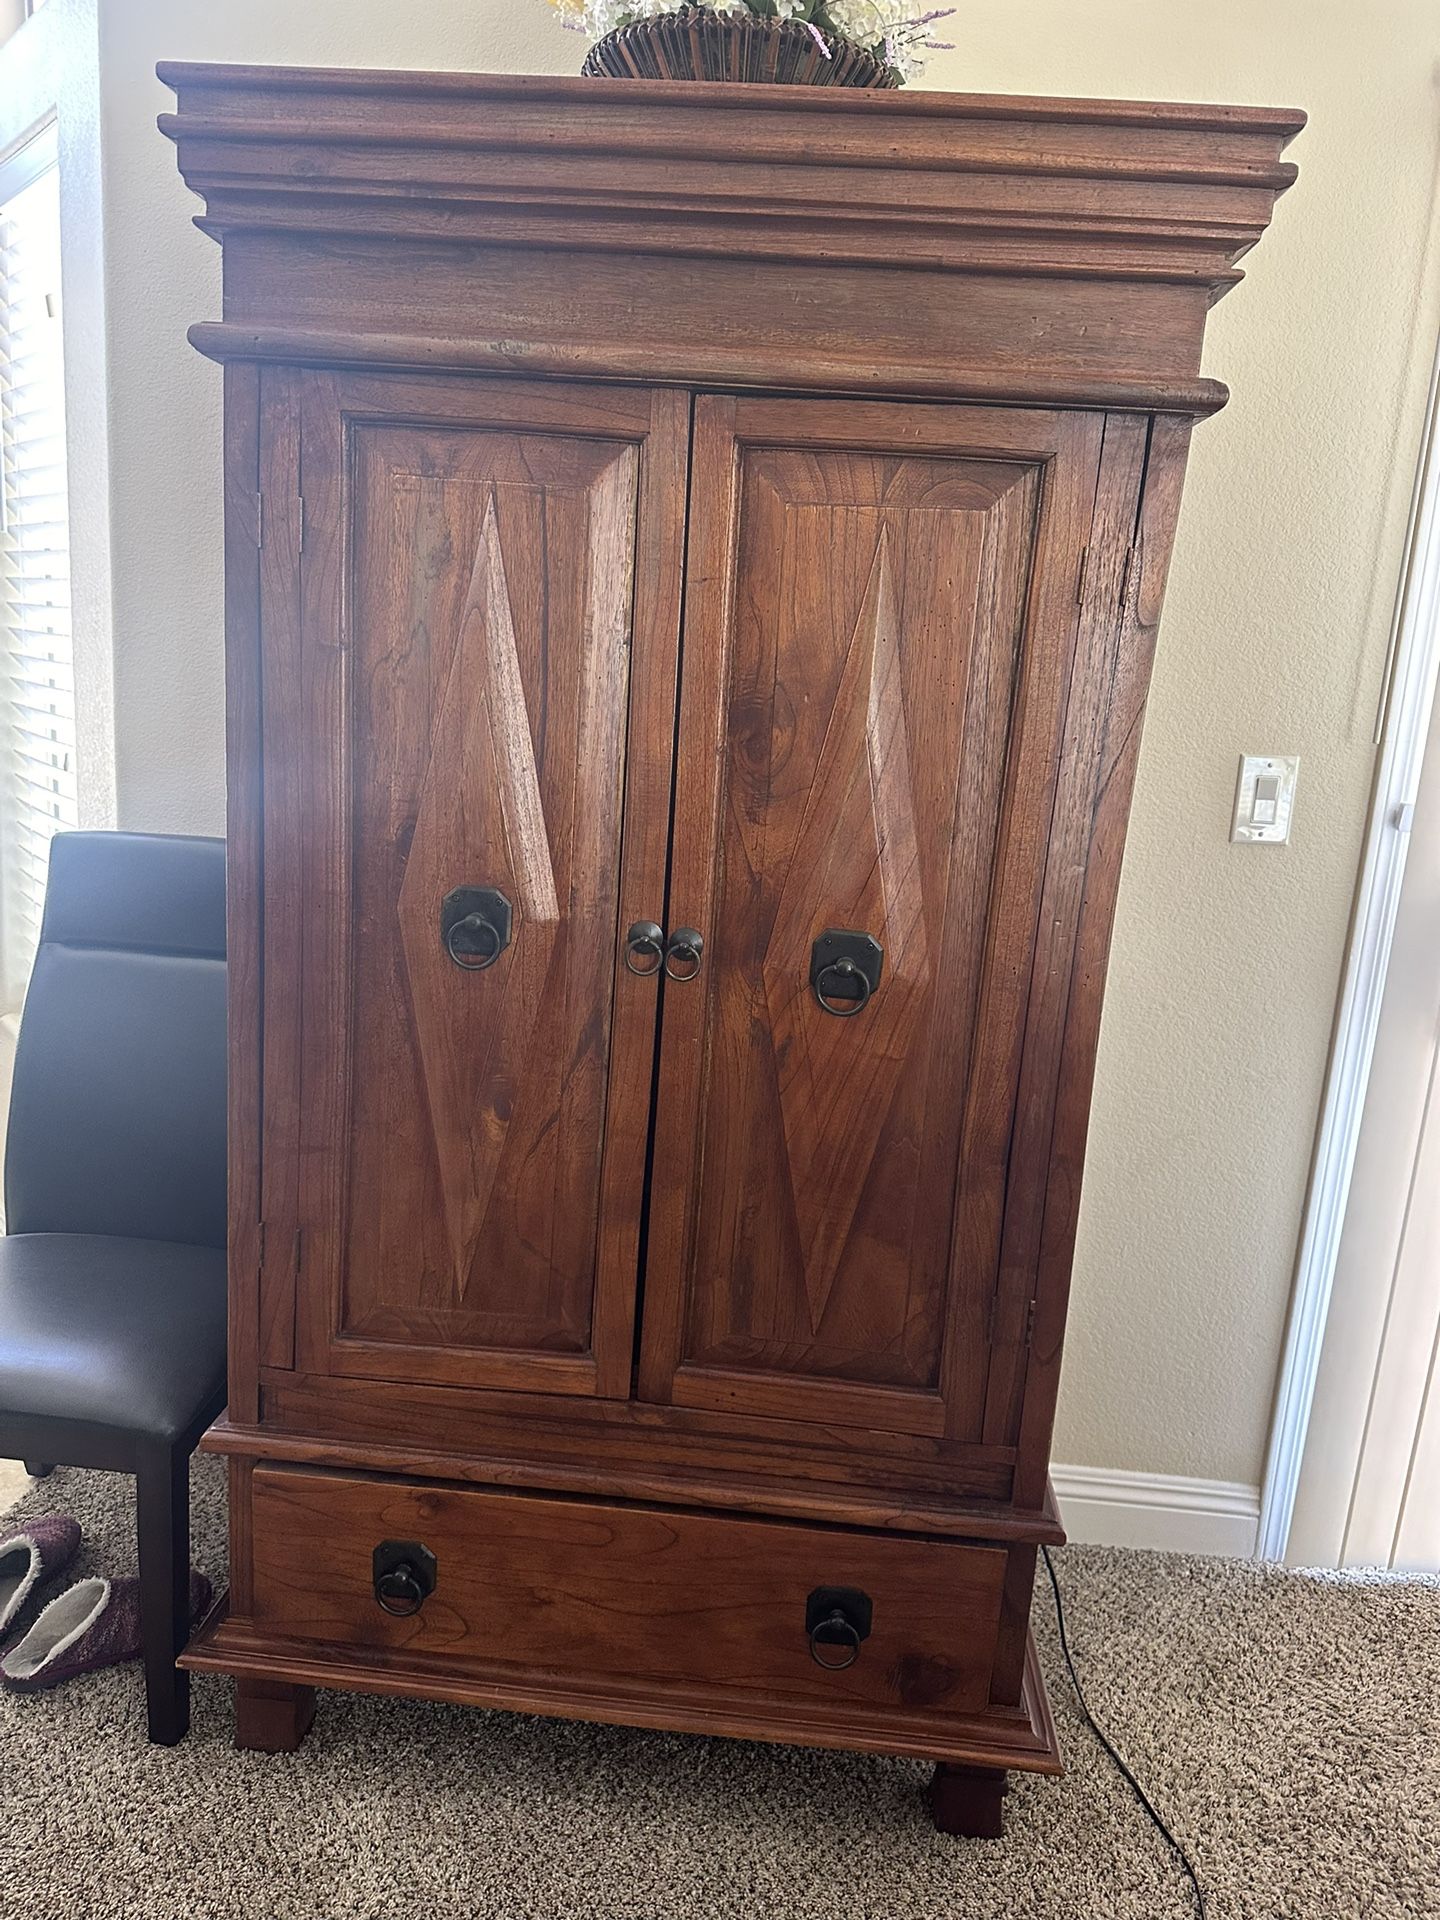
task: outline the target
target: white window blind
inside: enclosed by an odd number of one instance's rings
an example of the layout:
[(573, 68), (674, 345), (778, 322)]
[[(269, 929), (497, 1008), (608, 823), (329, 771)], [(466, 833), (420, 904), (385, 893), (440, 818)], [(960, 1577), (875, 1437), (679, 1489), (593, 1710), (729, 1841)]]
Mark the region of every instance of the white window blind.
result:
[(41, 139), (0, 170), (0, 615), (0, 983), (6, 1011), (18, 1006), (38, 939), (50, 838), (57, 830), (78, 825), (60, 282), (59, 172)]

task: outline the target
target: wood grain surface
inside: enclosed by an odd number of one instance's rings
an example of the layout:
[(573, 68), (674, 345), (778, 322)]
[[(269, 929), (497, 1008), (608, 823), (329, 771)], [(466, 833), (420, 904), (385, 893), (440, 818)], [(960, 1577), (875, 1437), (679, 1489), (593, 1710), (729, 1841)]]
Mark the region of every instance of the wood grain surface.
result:
[[(300, 1095), (284, 1161), (302, 1166), (295, 1287), (302, 1353), (324, 1369), (385, 1378), (594, 1391), (600, 1354), (627, 1373), (633, 1297), (634, 1188), (641, 1178), (656, 1004), (654, 983), (630, 980), (632, 1013), (621, 1035), (637, 1066), (610, 1079), (640, 461), (653, 423), (650, 398), (314, 376), (303, 377), (303, 632), (267, 680), (279, 755), (303, 768), (304, 800), (276, 828), (300, 872), (307, 907), (299, 968), (275, 973), (302, 1033)], [(441, 903), (455, 887), (493, 887), (511, 902), (513, 937), (491, 967), (470, 972), (454, 964), (441, 937)], [(607, 1296), (600, 1287), (602, 1165), (609, 1115), (629, 1148), (629, 1185), (612, 1189), (632, 1255)], [(646, 555), (678, 538), (683, 500), (654, 502), (664, 518), (643, 530)], [(650, 622), (674, 617), (652, 590)]]
[[(1075, 588), (1091, 519), (1101, 427), (1098, 416), (702, 398), (697, 411), (684, 678), (680, 726), (671, 922), (697, 925), (709, 944), (700, 980), (666, 987), (642, 1377), (649, 1399), (980, 1438), (984, 1369), (943, 1371), (947, 1336), (988, 1312), (1004, 1198), (1016, 1062), (1077, 610)], [(812, 944), (828, 928), (867, 930), (885, 949), (881, 985), (859, 1016), (840, 1020), (821, 1010), (809, 980)]]
[[(224, 252), (223, 311), (190, 335), (225, 368), (231, 1097), (231, 1412), (208, 1443), (231, 1456), (233, 1584), (185, 1662), (238, 1675), (241, 1743), (293, 1748), (320, 1684), (940, 1760), (931, 1810), (947, 1832), (998, 1833), (1007, 1768), (1060, 1766), (1028, 1624), (1037, 1546), (1062, 1537), (1048, 1471), (1104, 979), (1148, 681), (1192, 424), (1227, 397), (1200, 369), (1205, 322), (1296, 174), (1282, 152), (1305, 118), (1294, 110), (833, 89), (174, 65), (160, 69), (179, 106), (160, 122)], [(818, 1585), (864, 1589), (875, 1631), (846, 1673), (821, 1673), (805, 1644), (805, 1597)], [(879, 943), (879, 982), (854, 1019), (824, 1012), (811, 989), (815, 941), (836, 930)], [(442, 903), (464, 886), (504, 895), (511, 936), (489, 968), (459, 968), (442, 941)], [(438, 1557), (440, 1586), (411, 1620), (378, 1610), (369, 1555), (382, 1538), (422, 1540)], [(699, 937), (692, 978), (626, 969), (630, 927)]]
[(227, 252), (225, 331), (198, 335), (207, 352), (341, 363), (361, 360), (677, 382), (1214, 410), (1226, 389), (1198, 373), (1207, 308), (1241, 276), (1236, 262), (1259, 238), (1295, 170), (1280, 155), (1305, 118), (1295, 111), (845, 89), (203, 67), (176, 63), (161, 68), (180, 108), (160, 121)]
[[(460, 1665), (506, 1665), (783, 1695), (809, 1701), (955, 1711), (985, 1707), (1007, 1559), (1004, 1550), (683, 1512), (349, 1478), (261, 1466), (254, 1471), (254, 1611), (256, 1627), (283, 1635), (446, 1658)], [(806, 1623), (807, 1598), (817, 1587), (864, 1591), (873, 1605), (873, 1625), (852, 1666), (831, 1672), (812, 1659)], [(438, 1564), (436, 1589), (411, 1618), (393, 1618), (373, 1593), (372, 1550), (387, 1539), (424, 1545)]]

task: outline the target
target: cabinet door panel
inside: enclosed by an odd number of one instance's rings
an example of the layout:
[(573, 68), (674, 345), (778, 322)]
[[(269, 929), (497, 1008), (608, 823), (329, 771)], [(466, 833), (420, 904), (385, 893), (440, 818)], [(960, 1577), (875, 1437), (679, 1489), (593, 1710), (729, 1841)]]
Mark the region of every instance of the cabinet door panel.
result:
[[(384, 1378), (614, 1392), (629, 1382), (635, 1251), (624, 1194), (641, 1178), (656, 988), (638, 980), (615, 1008), (635, 553), (653, 438), (683, 454), (683, 415), (643, 394), (540, 391), (506, 384), (305, 376), (300, 471), (306, 516), (299, 657), (279, 664), (272, 697), (300, 712), (304, 800), (297, 858), (303, 881), (298, 1142), (271, 1141), (271, 1152), (298, 1151), (297, 1250), (301, 1366)], [(491, 965), (461, 967), (446, 948), (441, 909), (455, 889), (490, 889), (509, 906), (509, 939)], [(652, 873), (628, 872), (622, 884), (659, 899), (662, 853), (651, 850)], [(681, 531), (673, 512), (644, 537), (678, 549)], [(668, 616), (646, 591), (647, 648)], [(606, 1166), (616, 1148), (634, 1167)]]
[[(984, 1355), (1058, 738), (1075, 638), (1077, 579), (1094, 497), (1101, 424), (1094, 416), (705, 398), (697, 415), (670, 926), (691, 923), (705, 933), (705, 966), (696, 981), (666, 983), (641, 1390), (651, 1398), (977, 1439), (983, 1426)], [(884, 950), (879, 988), (854, 1018), (824, 1012), (810, 984), (814, 943), (830, 930), (868, 933)]]

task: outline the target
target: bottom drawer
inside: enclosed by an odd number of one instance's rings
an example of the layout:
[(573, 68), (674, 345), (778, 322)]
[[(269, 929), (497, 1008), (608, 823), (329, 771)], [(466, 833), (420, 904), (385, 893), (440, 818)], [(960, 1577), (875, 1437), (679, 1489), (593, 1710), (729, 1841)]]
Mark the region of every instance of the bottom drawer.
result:
[[(252, 1476), (252, 1620), (259, 1631), (413, 1658), (437, 1657), (458, 1667), (718, 1688), (817, 1702), (952, 1713), (984, 1710), (988, 1701), (1007, 1559), (1004, 1549), (748, 1518), (261, 1467)], [(806, 1609), (819, 1589), (849, 1590), (840, 1611), (856, 1615), (855, 1593), (869, 1602), (870, 1626), (852, 1664), (836, 1671), (815, 1664)], [(410, 1617), (394, 1618), (376, 1601), (374, 1551), (386, 1542), (413, 1543), (433, 1556), (434, 1590)], [(826, 1661), (842, 1662), (852, 1651), (848, 1634), (837, 1628), (817, 1648)]]

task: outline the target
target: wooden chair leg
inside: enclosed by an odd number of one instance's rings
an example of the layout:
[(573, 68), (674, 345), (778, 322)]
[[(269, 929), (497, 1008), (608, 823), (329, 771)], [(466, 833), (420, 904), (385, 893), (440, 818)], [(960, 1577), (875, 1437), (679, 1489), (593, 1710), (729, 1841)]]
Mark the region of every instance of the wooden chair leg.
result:
[(1006, 1771), (946, 1763), (936, 1765), (928, 1790), (929, 1808), (936, 1828), (941, 1832), (970, 1838), (997, 1839), (1003, 1837), (1003, 1801), (1008, 1785)]
[(189, 1675), (174, 1664), (189, 1638), (189, 1456), (179, 1449), (159, 1449), (137, 1472), (137, 1503), (142, 1631), (149, 1739), (158, 1745), (173, 1746), (185, 1737), (189, 1726)]
[(33, 1479), (40, 1480), (49, 1477), (54, 1470), (53, 1464), (26, 1461), (24, 1464), (26, 1473)]

